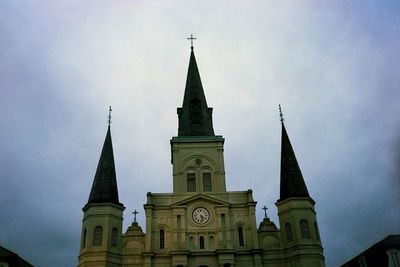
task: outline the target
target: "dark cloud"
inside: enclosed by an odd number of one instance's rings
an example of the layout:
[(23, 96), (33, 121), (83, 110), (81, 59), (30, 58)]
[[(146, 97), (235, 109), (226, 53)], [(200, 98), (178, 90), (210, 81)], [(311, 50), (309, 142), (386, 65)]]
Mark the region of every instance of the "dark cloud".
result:
[[(209, 106), (214, 107), (214, 124), (216, 132), (226, 137), (225, 156), (228, 190), (245, 190), (252, 187), (260, 207), (267, 205), (272, 219), (278, 223), (274, 204), (279, 194), (280, 129), (277, 106), (282, 104), (289, 134), (311, 195), (316, 199), (319, 224), (328, 266), (338, 266), (387, 235), (399, 232), (399, 196), (400, 188), (399, 159), (399, 97), (399, 5), (395, 2), (357, 4), (336, 1), (322, 6), (317, 3), (290, 4), (257, 2), (254, 7), (238, 1), (229, 5), (190, 3), (198, 8), (198, 15), (188, 16), (192, 9), (178, 1), (167, 4), (115, 2), (97, 4), (75, 3), (53, 5), (44, 1), (36, 4), (1, 2), (0, 91), (3, 124), (0, 133), (0, 161), (2, 165), (0, 195), (0, 244), (16, 252), (36, 266), (73, 266), (77, 263), (83, 206), (86, 202), (106, 132), (107, 107), (114, 106), (112, 132), (120, 198), (126, 207), (124, 227), (132, 222), (131, 210), (141, 210), (148, 191), (159, 192), (172, 191), (169, 138), (177, 133), (176, 107), (181, 105), (189, 52), (184, 37), (193, 31), (199, 38), (195, 50)], [(263, 213), (260, 209), (256, 214), (259, 223)], [(139, 217), (140, 224), (144, 226), (143, 212)]]

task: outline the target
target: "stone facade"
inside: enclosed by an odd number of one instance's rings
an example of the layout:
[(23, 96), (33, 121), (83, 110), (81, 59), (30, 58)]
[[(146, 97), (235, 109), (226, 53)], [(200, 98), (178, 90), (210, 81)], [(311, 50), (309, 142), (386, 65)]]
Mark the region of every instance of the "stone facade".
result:
[[(194, 56), (192, 50), (183, 106), (178, 109), (181, 130), (178, 136), (171, 139), (171, 155), (173, 182), (173, 193), (147, 193), (147, 201), (144, 205), (146, 220), (145, 231), (134, 221), (123, 235), (122, 231), (123, 205), (119, 203), (118, 196), (110, 199), (97, 190), (106, 190), (101, 186), (93, 184), (92, 193), (97, 196), (95, 203), (88, 202), (84, 209), (81, 247), (78, 267), (95, 266), (158, 267), (200, 267), (204, 266), (215, 267), (324, 267), (324, 259), (314, 207), (315, 202), (309, 196), (284, 126), (282, 161), (281, 168), (285, 168), (284, 181), (289, 188), (281, 188), (281, 197), (277, 202), (280, 230), (266, 216), (257, 228), (255, 212), (257, 202), (253, 199), (252, 190), (230, 192), (226, 190), (224, 159), (224, 140), (222, 136), (214, 135), (212, 127), (212, 109), (207, 106)], [(109, 191), (116, 192), (116, 183), (110, 183)], [(203, 125), (207, 128), (206, 135), (197, 135), (202, 129)], [(108, 170), (111, 179), (115, 179), (115, 171)], [(113, 159), (108, 166), (114, 166)], [(106, 154), (101, 158), (110, 159)], [(111, 138), (109, 131), (106, 138)], [(99, 226), (102, 230), (99, 235)], [(112, 151), (112, 146), (107, 151)]]

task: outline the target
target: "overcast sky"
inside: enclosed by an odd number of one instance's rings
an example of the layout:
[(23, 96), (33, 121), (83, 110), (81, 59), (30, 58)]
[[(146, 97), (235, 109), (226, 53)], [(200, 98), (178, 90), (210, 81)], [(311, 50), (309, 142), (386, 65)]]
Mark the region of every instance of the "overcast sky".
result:
[(126, 206), (124, 232), (133, 219), (132, 210), (139, 209), (138, 221), (144, 229), (143, 205), (146, 200), (146, 192), (172, 192), (172, 170), (170, 162), (170, 137), (177, 135), (177, 109), (182, 104), (191, 44), (185, 39), (192, 33), (198, 38), (195, 42), (195, 53), (208, 103), (213, 109), (214, 127), (216, 134), (224, 135), (227, 190), (246, 190), (252, 187), (257, 204), (257, 225), (263, 218), (262, 206), (267, 205), (272, 220), (278, 225), (275, 202), (279, 198), (280, 130), (278, 104), (282, 105), (287, 130), (311, 195), (316, 202), (316, 208), (327, 266), (338, 266), (388, 235), (400, 232), (400, 178), (399, 174), (400, 116), (400, 1), (283, 1), (67, 1), (0, 1), (0, 105), (2, 126), (0, 132), (0, 244), (14, 251), (36, 266), (76, 266), (81, 232), (82, 208), (87, 201), (107, 129), (108, 105), (112, 106), (112, 134), (120, 200)]

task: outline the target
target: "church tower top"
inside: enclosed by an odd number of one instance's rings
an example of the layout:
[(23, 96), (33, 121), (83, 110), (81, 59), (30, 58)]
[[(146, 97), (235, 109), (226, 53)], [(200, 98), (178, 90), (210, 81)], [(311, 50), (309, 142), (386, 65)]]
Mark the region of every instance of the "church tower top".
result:
[(280, 175), (281, 180), (280, 189), (280, 201), (293, 197), (307, 197), (311, 199), (309, 194), (293, 149), (285, 127), (282, 112), (279, 104), (280, 115), (280, 119), (282, 127), (281, 154), (281, 171)]
[(194, 38), (192, 33), (190, 36), (191, 37), (189, 37), (186, 39), (191, 41), (191, 49), (192, 51), (194, 47), (193, 44), (193, 40), (194, 40), (198, 39), (195, 37)]
[(215, 136), (212, 121), (212, 108), (208, 107), (202, 85), (192, 45), (189, 64), (182, 108), (177, 109), (179, 120), (178, 137), (187, 136)]
[(106, 136), (99, 161), (95, 175), (90, 194), (87, 205), (97, 203), (112, 203), (120, 206), (124, 206), (119, 201), (116, 177), (112, 143), (110, 126), (111, 114), (111, 106), (109, 110), (108, 124), (108, 128)]

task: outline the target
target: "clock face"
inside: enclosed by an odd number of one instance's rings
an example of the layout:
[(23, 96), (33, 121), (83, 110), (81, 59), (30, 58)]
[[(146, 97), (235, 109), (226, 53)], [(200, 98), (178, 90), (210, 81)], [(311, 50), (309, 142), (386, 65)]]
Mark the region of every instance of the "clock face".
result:
[(202, 207), (197, 207), (193, 212), (192, 217), (195, 222), (199, 224), (204, 224), (209, 221), (210, 217), (210, 215), (207, 209)]

